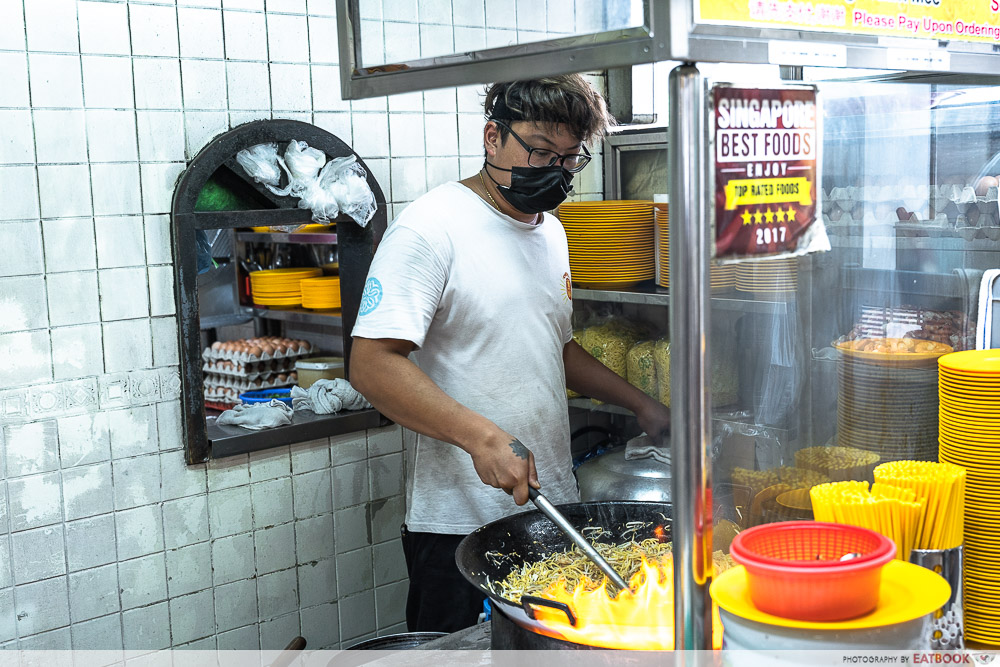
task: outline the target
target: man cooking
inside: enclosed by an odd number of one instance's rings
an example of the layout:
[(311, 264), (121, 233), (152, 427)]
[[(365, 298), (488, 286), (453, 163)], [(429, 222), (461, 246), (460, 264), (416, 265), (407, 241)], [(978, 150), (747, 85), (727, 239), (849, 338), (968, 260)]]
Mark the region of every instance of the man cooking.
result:
[(482, 525), (516, 512), (529, 498), (529, 486), (540, 489), (554, 504), (580, 502), (570, 455), (570, 433), (565, 388), (632, 410), (645, 432), (659, 436), (669, 427), (669, 410), (602, 365), (572, 340), (572, 291), (566, 234), (551, 211), (567, 198), (573, 177), (592, 160), (586, 144), (602, 137), (612, 121), (602, 97), (578, 74), (490, 85), (485, 96), (484, 165), (475, 176), (438, 186), (412, 203), (391, 223), (373, 258), (353, 336), (351, 383), (383, 414), (415, 433), (408, 445), (407, 490), (403, 546), (410, 582), (406, 613), (410, 631), (453, 631), (475, 624), (485, 596), (462, 577), (455, 564), (455, 550), (463, 537)]

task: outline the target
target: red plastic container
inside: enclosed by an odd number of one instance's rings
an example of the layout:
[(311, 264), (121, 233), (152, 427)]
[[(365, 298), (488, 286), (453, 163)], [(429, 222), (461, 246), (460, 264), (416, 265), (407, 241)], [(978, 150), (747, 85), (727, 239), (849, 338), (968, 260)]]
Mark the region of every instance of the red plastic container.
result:
[[(814, 622), (834, 622), (862, 616), (874, 610), (878, 602), (882, 567), (895, 557), (896, 547), (891, 540), (872, 530), (841, 524), (807, 521), (768, 523), (738, 533), (731, 546), (731, 557), (746, 568), (749, 593), (752, 601), (759, 610), (781, 617)], [(839, 560), (847, 554), (861, 554), (848, 560)]]

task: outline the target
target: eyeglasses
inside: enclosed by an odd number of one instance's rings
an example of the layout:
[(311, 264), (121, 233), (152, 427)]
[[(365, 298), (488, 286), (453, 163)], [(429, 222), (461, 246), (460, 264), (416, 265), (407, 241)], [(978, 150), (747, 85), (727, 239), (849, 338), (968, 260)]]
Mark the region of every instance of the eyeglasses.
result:
[(551, 150), (531, 147), (505, 122), (493, 119), (494, 122), (505, 127), (518, 142), (528, 153), (528, 166), (539, 168), (552, 166), (558, 163), (567, 170), (573, 173), (579, 172), (591, 161), (592, 157), (586, 147), (582, 145), (583, 153), (570, 154), (564, 155)]

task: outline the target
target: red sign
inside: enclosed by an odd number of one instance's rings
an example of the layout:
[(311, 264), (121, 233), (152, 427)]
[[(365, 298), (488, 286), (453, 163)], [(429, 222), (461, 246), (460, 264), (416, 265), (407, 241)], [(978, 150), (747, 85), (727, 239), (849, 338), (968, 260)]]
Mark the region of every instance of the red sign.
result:
[(774, 89), (739, 88), (719, 85), (712, 88), (713, 155), (715, 184), (716, 257), (771, 255), (795, 251), (802, 236), (817, 219), (817, 159), (819, 150), (818, 119), (815, 87), (801, 87)]

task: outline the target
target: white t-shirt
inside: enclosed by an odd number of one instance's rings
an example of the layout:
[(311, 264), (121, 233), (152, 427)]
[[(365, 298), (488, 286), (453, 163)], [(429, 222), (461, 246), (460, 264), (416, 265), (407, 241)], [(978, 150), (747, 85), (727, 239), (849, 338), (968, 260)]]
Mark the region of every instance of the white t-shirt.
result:
[[(579, 494), (572, 468), (562, 349), (572, 338), (572, 298), (566, 235), (558, 220), (547, 213), (538, 225), (525, 224), (498, 212), (466, 186), (453, 182), (439, 186), (410, 204), (389, 227), (372, 261), (353, 336), (373, 339), (386, 338), (409, 340), (418, 347), (410, 357), (448, 396), (489, 419), (532, 450), (543, 493), (555, 503), (579, 502)], [(523, 510), (504, 491), (483, 484), (475, 471), (470, 455), (457, 447), (419, 434), (409, 434), (406, 525), (410, 531), (463, 535), (489, 522)]]

